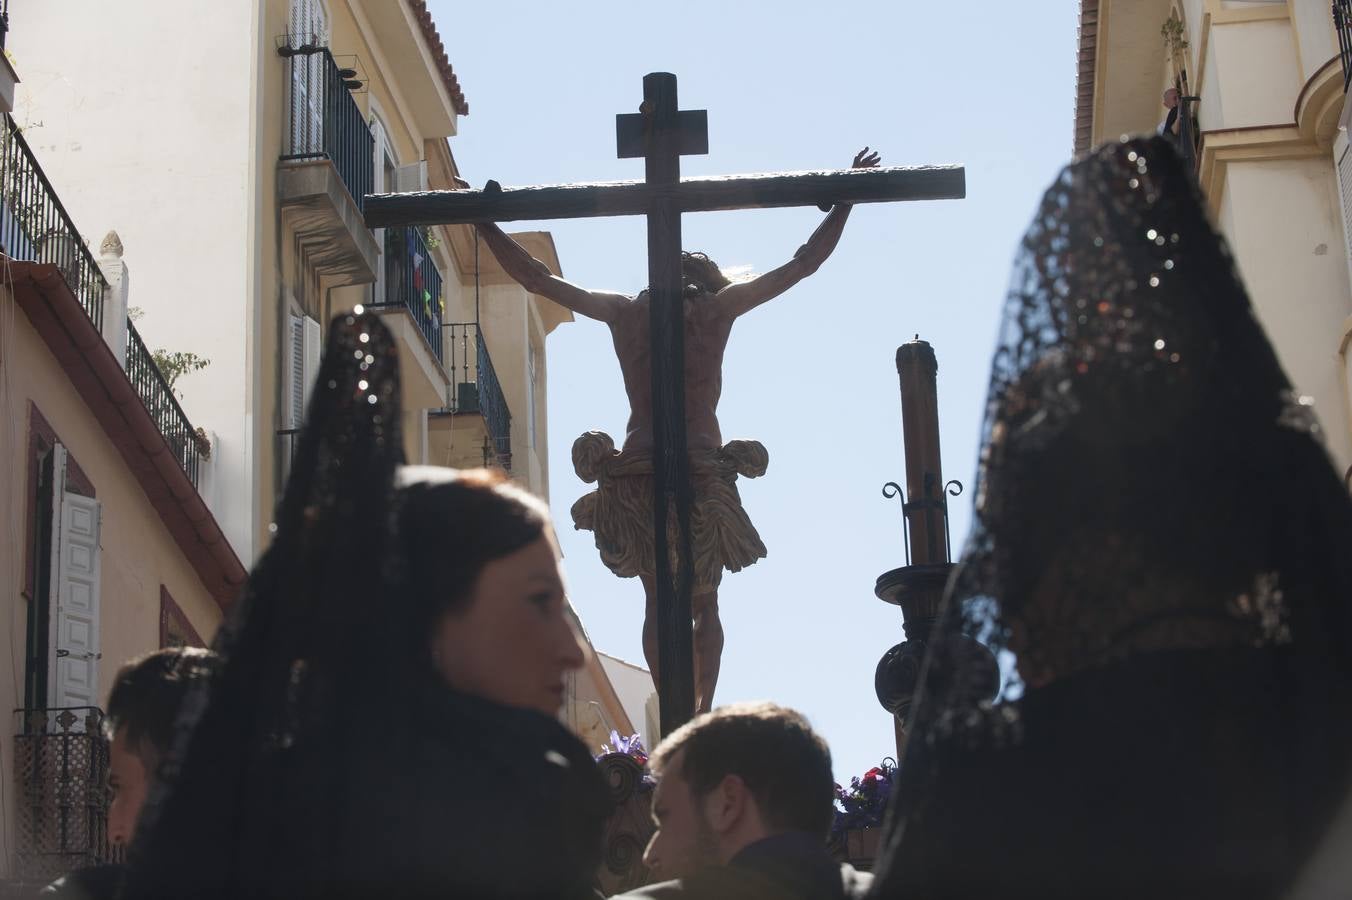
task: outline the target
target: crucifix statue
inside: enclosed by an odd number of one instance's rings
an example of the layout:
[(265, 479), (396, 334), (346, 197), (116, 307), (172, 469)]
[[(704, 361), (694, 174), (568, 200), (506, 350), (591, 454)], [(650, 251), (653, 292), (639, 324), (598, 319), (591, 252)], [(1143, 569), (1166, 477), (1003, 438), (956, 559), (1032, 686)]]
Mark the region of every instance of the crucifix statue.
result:
[[(368, 227), (474, 223), (505, 270), (528, 290), (609, 325), (631, 407), (626, 437), (618, 451), (610, 437), (595, 431), (578, 438), (572, 453), (580, 476), (599, 485), (572, 508), (576, 525), (593, 531), (603, 560), (618, 576), (639, 577), (645, 588), (644, 652), (658, 688), (662, 730), (665, 735), (711, 704), (724, 643), (716, 596), (723, 568), (734, 572), (765, 556), (765, 547), (743, 509), (734, 484), (738, 473), (752, 478), (764, 473), (769, 457), (757, 441), (732, 441), (724, 445), (716, 413), (724, 352), (734, 319), (782, 293), (818, 268), (836, 246), (853, 202), (961, 198), (966, 191), (961, 167), (879, 168), (878, 154), (862, 150), (850, 170), (779, 175), (680, 179), (679, 156), (708, 152), (706, 112), (678, 110), (675, 75), (656, 73), (645, 77), (641, 112), (617, 116), (618, 156), (645, 158), (645, 181), (503, 189), (491, 181), (483, 191), (461, 190), (370, 196), (364, 204)], [(496, 226), (497, 221), (642, 214), (648, 219), (649, 286), (635, 296), (584, 289), (555, 276)], [(824, 221), (788, 263), (751, 280), (731, 283), (705, 255), (681, 252), (680, 216), (683, 212), (815, 204), (828, 211)]]

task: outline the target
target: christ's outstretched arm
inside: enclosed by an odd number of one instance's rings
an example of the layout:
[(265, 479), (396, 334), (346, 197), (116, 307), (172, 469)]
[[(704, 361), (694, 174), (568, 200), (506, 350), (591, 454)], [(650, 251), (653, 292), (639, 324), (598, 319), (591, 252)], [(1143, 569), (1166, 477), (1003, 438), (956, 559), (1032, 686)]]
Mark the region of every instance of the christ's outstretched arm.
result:
[[(732, 284), (720, 291), (716, 297), (730, 316), (736, 317), (781, 294), (818, 269), (836, 247), (851, 209), (850, 204), (835, 204), (814, 232), (789, 262), (749, 281)], [(882, 162), (879, 154), (865, 147), (854, 158), (851, 168), (875, 168)]]
[[(530, 292), (547, 298), (578, 314), (609, 323), (630, 299), (622, 294), (598, 291), (590, 291), (554, 275), (544, 263), (538, 260), (494, 223), (479, 223), (475, 227), (507, 274)], [(457, 177), (455, 181), (459, 188), (470, 188), (469, 182)]]

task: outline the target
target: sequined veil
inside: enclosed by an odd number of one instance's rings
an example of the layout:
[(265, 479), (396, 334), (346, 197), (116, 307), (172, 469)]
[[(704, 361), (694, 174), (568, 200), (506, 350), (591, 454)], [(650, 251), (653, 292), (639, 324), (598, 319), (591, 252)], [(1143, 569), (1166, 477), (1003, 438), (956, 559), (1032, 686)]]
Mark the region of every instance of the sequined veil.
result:
[(386, 615), (381, 589), (390, 582), (398, 556), (390, 551), (394, 471), (402, 459), (397, 351), (391, 336), (374, 315), (357, 313), (334, 319), (270, 545), (213, 643), (225, 662), (218, 674), (188, 698), (177, 722), (175, 743), (148, 800), (130, 855), (129, 897), (219, 897), (308, 896), (312, 886), (341, 878), (343, 854), (361, 839), (339, 811), (357, 764), (388, 726), (410, 712), (401, 706), (409, 678), (397, 662), (407, 654), (398, 616)]
[(1211, 228), (1193, 181), (1165, 141), (1157, 138), (1117, 142), (1066, 168), (1046, 193), (1018, 253), (993, 363), (979, 467), (975, 525), (946, 597), (943, 622), (984, 642), (1001, 662), (1005, 682), (996, 701), (973, 692), (983, 660), (936, 652), (929, 658), (912, 718), (875, 891), (876, 896), (1209, 896), (1278, 897), (1294, 882), (1348, 795), (1352, 704), (1352, 505), (1326, 454), (1310, 406), (1295, 394), (1255, 315), (1225, 243)]

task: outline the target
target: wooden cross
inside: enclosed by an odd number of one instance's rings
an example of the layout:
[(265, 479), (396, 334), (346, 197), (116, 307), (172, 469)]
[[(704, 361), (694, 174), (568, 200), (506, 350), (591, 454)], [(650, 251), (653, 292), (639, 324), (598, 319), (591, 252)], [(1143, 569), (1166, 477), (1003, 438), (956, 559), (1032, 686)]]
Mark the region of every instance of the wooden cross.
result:
[[(659, 697), (662, 733), (668, 734), (692, 717), (694, 708), (691, 594), (693, 576), (690, 531), (691, 492), (685, 418), (683, 285), (681, 265), (681, 214), (685, 212), (774, 207), (907, 200), (958, 199), (965, 196), (965, 170), (957, 166), (856, 169), (840, 171), (680, 179), (679, 157), (708, 152), (707, 111), (678, 110), (676, 76), (657, 72), (644, 77), (644, 99), (639, 113), (616, 116), (618, 157), (645, 159), (645, 181), (562, 185), (502, 189), (493, 183), (483, 191), (441, 191), (367, 196), (364, 207), (367, 226), (438, 225), (640, 214), (647, 216), (653, 409), (654, 527), (659, 646)], [(677, 571), (671, 572), (667, 528), (669, 508), (674, 504), (678, 526)]]

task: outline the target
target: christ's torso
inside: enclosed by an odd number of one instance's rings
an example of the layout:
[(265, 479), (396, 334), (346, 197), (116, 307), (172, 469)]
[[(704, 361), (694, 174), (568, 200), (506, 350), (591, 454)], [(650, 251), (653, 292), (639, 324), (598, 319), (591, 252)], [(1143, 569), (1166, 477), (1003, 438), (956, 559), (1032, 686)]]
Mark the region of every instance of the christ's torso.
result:
[[(721, 368), (733, 318), (724, 313), (713, 295), (701, 293), (685, 297), (684, 361), (687, 444), (690, 450), (718, 449), (723, 444), (716, 412), (722, 387)], [(650, 314), (649, 294), (645, 291), (632, 301), (609, 324), (631, 409), (623, 450), (649, 450), (653, 444), (652, 417)]]

